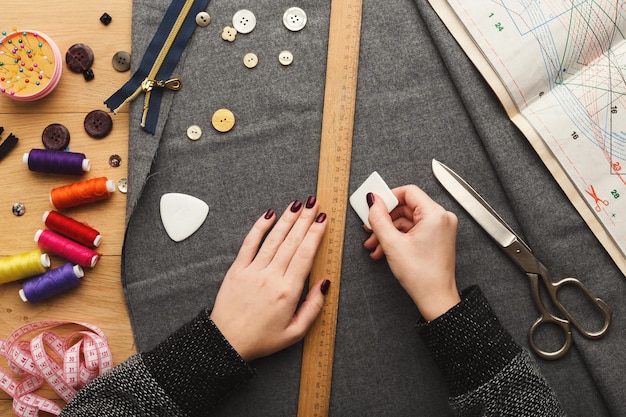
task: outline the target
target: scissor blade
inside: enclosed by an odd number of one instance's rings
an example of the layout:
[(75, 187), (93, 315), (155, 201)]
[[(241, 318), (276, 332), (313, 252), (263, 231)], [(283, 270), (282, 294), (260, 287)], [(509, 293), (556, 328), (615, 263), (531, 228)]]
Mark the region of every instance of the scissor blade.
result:
[(497, 213), (470, 185), (451, 169), (437, 160), (433, 159), (432, 164), (432, 169), (434, 175), (442, 185), (452, 196), (479, 224), (502, 248), (506, 248), (517, 240), (519, 240), (517, 236)]

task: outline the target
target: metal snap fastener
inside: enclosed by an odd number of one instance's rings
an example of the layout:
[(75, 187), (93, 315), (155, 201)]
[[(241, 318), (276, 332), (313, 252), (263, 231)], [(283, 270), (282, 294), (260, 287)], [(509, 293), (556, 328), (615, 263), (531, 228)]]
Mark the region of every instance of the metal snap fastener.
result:
[(127, 193), (128, 187), (128, 180), (127, 178), (123, 178), (119, 180), (117, 186), (118, 186), (118, 190), (122, 193)]
[(114, 154), (109, 157), (109, 165), (114, 168), (118, 167), (121, 165), (122, 159), (119, 155), (115, 154)]
[(15, 216), (23, 216), (21, 215), (25, 214), (25, 206), (23, 203), (17, 202), (19, 203), (14, 203), (12, 207), (12, 211)]
[(284, 13), (283, 18), (283, 22), (286, 28), (292, 31), (299, 31), (303, 29), (307, 21), (307, 17), (305, 12), (301, 8), (295, 7), (291, 7)]

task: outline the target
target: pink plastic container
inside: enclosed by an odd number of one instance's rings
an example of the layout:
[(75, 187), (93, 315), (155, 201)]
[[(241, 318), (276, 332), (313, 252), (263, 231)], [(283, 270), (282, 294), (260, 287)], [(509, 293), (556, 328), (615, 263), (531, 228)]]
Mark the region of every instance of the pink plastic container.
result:
[(0, 93), (18, 101), (33, 101), (44, 97), (54, 90), (61, 77), (63, 66), (62, 56), (59, 49), (52, 39), (40, 32), (29, 30), (7, 33), (3, 32), (0, 41)]

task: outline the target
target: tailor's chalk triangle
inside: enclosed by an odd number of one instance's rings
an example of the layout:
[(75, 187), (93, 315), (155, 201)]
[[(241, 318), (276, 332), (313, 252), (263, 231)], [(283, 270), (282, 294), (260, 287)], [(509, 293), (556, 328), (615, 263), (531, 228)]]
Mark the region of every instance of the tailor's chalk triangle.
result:
[(173, 241), (178, 242), (186, 239), (202, 226), (209, 212), (209, 206), (203, 201), (195, 197), (189, 195), (178, 193), (168, 193), (161, 196), (160, 204), (160, 212), (163, 225), (168, 235)]

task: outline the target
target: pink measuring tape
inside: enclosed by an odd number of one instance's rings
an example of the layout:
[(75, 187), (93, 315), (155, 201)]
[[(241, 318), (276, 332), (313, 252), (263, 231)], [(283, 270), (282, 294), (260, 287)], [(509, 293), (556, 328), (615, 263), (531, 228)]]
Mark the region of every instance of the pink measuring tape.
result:
[[(6, 357), (12, 374), (0, 368), (0, 388), (13, 398), (13, 409), (16, 416), (37, 417), (40, 410), (57, 416), (63, 410), (52, 401), (34, 393), (46, 382), (66, 403), (85, 385), (112, 367), (112, 357), (104, 333), (96, 326), (86, 323), (67, 321), (42, 321), (24, 325), (13, 332), (6, 340), (0, 339), (0, 355)], [(63, 337), (50, 330), (63, 325), (77, 325), (83, 328)], [(26, 335), (38, 332), (31, 340), (24, 339)], [(47, 353), (52, 351), (63, 363)]]

